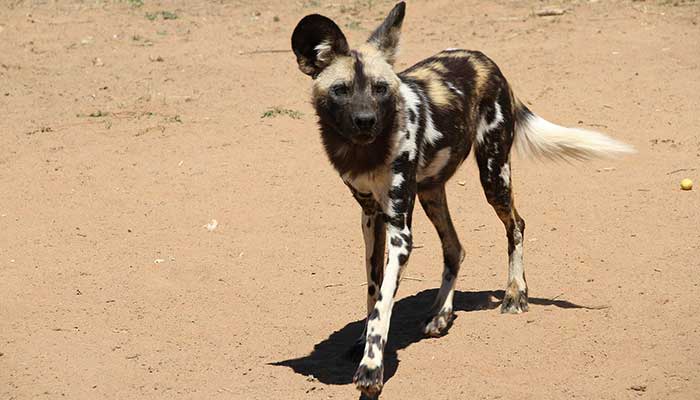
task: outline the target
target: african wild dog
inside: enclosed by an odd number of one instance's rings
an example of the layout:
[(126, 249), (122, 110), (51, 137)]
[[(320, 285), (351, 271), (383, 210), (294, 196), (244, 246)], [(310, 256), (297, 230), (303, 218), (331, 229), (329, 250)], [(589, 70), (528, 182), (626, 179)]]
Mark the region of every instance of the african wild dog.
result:
[[(513, 144), (526, 152), (552, 158), (584, 159), (630, 152), (632, 148), (596, 132), (560, 127), (535, 115), (515, 97), (509, 85), (494, 62), (480, 52), (448, 49), (397, 74), (393, 70), (405, 6), (401, 1), (365, 43), (355, 50), (351, 50), (342, 32), (332, 20), (317, 14), (305, 16), (296, 27), (291, 40), (300, 70), (313, 78), (312, 102), (317, 112), (323, 144), (331, 162), (362, 208), (362, 229), (365, 241), (368, 294), (363, 356), (353, 380), (361, 391), (370, 396), (379, 394), (383, 384), (383, 356), (395, 294), (412, 248), (411, 220), (416, 195), (442, 241), (444, 264), (442, 281), (433, 310), (424, 327), (425, 335), (438, 336), (445, 332), (453, 316), (452, 301), (456, 279), (464, 253), (448, 211), (444, 185), (474, 147), (482, 185), (487, 199), (505, 226), (508, 242), (509, 264), (507, 285), (501, 309), (505, 313), (520, 313), (528, 309), (528, 292), (522, 263), (524, 222), (516, 210), (511, 189), (510, 151)], [(383, 263), (388, 239), (387, 269)]]

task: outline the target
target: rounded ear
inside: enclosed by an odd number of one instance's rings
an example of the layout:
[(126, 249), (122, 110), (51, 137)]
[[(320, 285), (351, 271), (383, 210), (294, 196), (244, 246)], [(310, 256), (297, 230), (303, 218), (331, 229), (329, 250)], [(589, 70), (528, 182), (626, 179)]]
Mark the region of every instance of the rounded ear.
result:
[(394, 64), (398, 50), (400, 32), (405, 13), (405, 2), (401, 1), (394, 7), (382, 23), (372, 34), (368, 40), (368, 42), (373, 44), (383, 53), (385, 58), (389, 64)]
[(312, 14), (305, 17), (298, 23), (292, 35), (291, 42), (292, 48), (296, 56), (299, 67), (302, 72), (315, 78), (321, 71), (329, 65), (337, 55), (349, 55), (349, 47), (346, 39), (339, 27), (330, 19), (324, 16), (316, 14)]

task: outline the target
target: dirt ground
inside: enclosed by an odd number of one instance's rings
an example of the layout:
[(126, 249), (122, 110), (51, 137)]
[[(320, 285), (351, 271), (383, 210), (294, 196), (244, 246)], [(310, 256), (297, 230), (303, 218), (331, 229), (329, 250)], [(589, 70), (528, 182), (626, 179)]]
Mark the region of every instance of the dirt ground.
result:
[[(351, 381), (355, 365), (342, 356), (361, 331), (365, 309), (364, 262), (358, 207), (325, 158), (309, 101), (309, 78), (301, 74), (289, 49), (291, 31), (302, 16), (316, 11), (337, 19), (352, 43), (360, 43), (391, 7), (392, 1), (101, 1), (4, 1), (0, 14), (0, 399), (319, 399), (358, 398)], [(422, 339), (419, 329), (440, 283), (441, 259), (438, 237), (420, 209), (414, 220), (415, 250), (399, 294), (386, 356), (385, 399), (700, 399), (700, 190), (680, 191), (679, 181), (687, 176), (700, 184), (700, 3), (689, 1), (433, 1), (409, 1), (398, 69), (450, 46), (482, 50), (499, 64), (519, 95), (535, 112), (559, 124), (599, 129), (635, 146), (639, 154), (620, 160), (568, 165), (515, 158), (514, 177), (518, 207), (527, 222), (525, 253), (532, 308), (525, 315), (500, 315), (497, 304), (506, 280), (506, 241), (502, 225), (484, 198), (473, 162), (467, 162), (448, 185), (452, 213), (467, 254), (458, 283), (457, 319), (446, 337)], [(550, 5), (566, 10), (562, 16), (539, 17), (532, 13)], [(215, 219), (219, 225), (211, 231), (204, 226)]]

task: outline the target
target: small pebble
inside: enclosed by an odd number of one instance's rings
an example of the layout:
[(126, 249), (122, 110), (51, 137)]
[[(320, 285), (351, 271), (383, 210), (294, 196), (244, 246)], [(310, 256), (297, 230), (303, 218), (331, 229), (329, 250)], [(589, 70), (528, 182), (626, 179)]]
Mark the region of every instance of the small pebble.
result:
[(691, 179), (685, 178), (680, 182), (680, 186), (682, 190), (692, 190), (693, 186), (693, 183)]

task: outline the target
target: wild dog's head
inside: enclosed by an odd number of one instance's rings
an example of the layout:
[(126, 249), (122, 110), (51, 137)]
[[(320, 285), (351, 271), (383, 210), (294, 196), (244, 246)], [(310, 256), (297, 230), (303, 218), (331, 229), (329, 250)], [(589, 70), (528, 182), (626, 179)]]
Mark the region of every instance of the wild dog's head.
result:
[(339, 140), (357, 145), (367, 145), (374, 142), (379, 137), (391, 134), (395, 123), (399, 93), (400, 80), (393, 70), (406, 3), (401, 2), (394, 7), (385, 20), (372, 34), (368, 41), (355, 50), (351, 50), (344, 35), (338, 26), (329, 18), (316, 14), (306, 16), (296, 26), (291, 40), (300, 70), (313, 78), (313, 101), (323, 129), (333, 131), (323, 133), (337, 135)]

